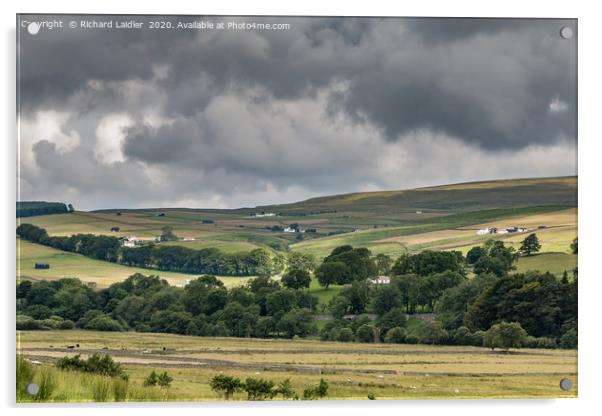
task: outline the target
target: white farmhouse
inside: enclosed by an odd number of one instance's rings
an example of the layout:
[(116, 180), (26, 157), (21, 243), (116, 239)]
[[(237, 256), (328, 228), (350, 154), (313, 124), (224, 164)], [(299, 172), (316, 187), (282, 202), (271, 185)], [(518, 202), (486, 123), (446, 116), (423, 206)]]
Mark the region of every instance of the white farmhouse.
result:
[(259, 212), (257, 213), (251, 214), (251, 217), (260, 218), (268, 217), (272, 217), (276, 216), (276, 213), (266, 212)]
[(131, 247), (129, 248), (135, 247), (137, 242), (141, 240), (138, 237), (134, 236), (130, 236), (128, 237), (124, 237), (121, 239), (123, 247)]
[(391, 282), (391, 278), (388, 276), (383, 276), (385, 275), (381, 276), (378, 276), (372, 279), (367, 279), (368, 283), (376, 285), (389, 285)]

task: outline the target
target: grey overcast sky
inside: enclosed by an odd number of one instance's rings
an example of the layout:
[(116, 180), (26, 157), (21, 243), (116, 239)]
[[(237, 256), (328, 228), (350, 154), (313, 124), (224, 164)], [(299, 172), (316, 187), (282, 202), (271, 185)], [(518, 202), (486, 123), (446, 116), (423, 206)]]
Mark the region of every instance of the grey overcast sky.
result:
[[(173, 206), (227, 208), (291, 202), (315, 196), (358, 191), (398, 189), (475, 180), (576, 174), (576, 38), (562, 39), (559, 29), (568, 25), (576, 35), (576, 21), (571, 20), (242, 17), (235, 18), (172, 16), (164, 18), (176, 22), (204, 21), (289, 23), (290, 30), (157, 30), (41, 28), (35, 36), (19, 28), (19, 63), (20, 159), (19, 174), (20, 200), (70, 201), (78, 209), (157, 207)], [(57, 18), (65, 22), (90, 20), (94, 17), (21, 15), (21, 20), (42, 21)], [(149, 22), (157, 17), (97, 16), (96, 20)]]

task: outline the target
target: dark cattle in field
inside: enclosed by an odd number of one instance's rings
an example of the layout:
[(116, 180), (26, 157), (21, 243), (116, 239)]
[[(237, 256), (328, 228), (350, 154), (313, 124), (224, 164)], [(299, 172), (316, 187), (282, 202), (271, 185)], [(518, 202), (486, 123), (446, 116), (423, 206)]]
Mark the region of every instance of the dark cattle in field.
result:
[(120, 231), (120, 227), (116, 226), (115, 226), (111, 228), (111, 232), (118, 232)]

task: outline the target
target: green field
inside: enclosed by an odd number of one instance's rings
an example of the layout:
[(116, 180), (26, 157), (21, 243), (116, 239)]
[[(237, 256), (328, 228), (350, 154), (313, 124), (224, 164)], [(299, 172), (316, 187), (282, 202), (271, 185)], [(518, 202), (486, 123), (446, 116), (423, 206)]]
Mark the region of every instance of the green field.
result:
[(536, 271), (547, 271), (559, 277), (561, 277), (564, 271), (567, 271), (568, 275), (572, 277), (572, 272), (577, 266), (577, 256), (575, 255), (564, 253), (556, 253), (550, 252), (519, 258), (517, 265), (517, 272)]
[(230, 241), (210, 240), (205, 240), (179, 241), (175, 241), (160, 243), (163, 245), (179, 245), (188, 248), (198, 250), (206, 248), (216, 248), (224, 252), (228, 253), (247, 252), (257, 248), (259, 246), (243, 241)]
[[(131, 275), (137, 273), (158, 275), (168, 281), (171, 285), (182, 286), (189, 280), (194, 279), (197, 275), (152, 270), (126, 266), (88, 258), (78, 254), (63, 251), (17, 239), (17, 279), (44, 280), (54, 280), (66, 277), (76, 277), (83, 282), (94, 283), (100, 288), (109, 286), (110, 284), (122, 281)], [(240, 285), (247, 281), (250, 277), (235, 277), (223, 276), (219, 278), (228, 286)], [(49, 263), (51, 269), (34, 269), (35, 262), (42, 262)]]
[[(502, 240), (518, 249), (526, 233), (489, 236), (476, 236), (476, 230), (491, 226), (502, 227), (519, 224), (538, 234), (542, 246), (541, 255), (519, 259), (518, 271), (538, 269), (560, 275), (565, 270), (572, 270), (576, 264), (576, 256), (570, 255), (569, 244), (577, 236), (576, 177), (481, 182), (401, 191), (359, 193), (318, 198), (291, 204), (231, 210), (199, 209), (165, 209), (111, 210), (48, 215), (23, 218), (22, 222), (33, 223), (46, 229), (50, 235), (69, 235), (79, 233), (103, 234), (152, 240), (161, 234), (161, 228), (169, 224), (180, 240), (158, 244), (177, 245), (197, 249), (213, 247), (227, 253), (247, 252), (260, 247), (281, 254), (292, 251), (314, 254), (319, 261), (336, 247), (347, 244), (369, 248), (373, 254), (384, 253), (394, 258), (406, 253), (414, 253), (424, 250), (458, 250), (465, 253), (472, 247), (493, 238)], [(86, 282), (96, 282), (101, 288), (137, 272), (159, 274), (173, 284), (181, 285), (194, 276), (184, 274), (134, 268), (98, 261), (25, 242), (19, 242), (18, 276), (33, 279), (54, 279), (62, 277), (77, 277)], [(310, 289), (325, 305), (341, 288), (321, 289), (314, 280)], [(274, 225), (284, 227), (297, 222), (301, 228), (315, 228), (317, 232), (300, 234), (270, 231)], [(51, 263), (51, 270), (34, 270), (33, 265), (36, 260)], [(261, 211), (278, 213), (278, 216), (257, 218), (250, 215)], [(247, 279), (223, 277), (227, 285), (239, 284)], [(120, 228), (118, 232), (110, 232), (115, 225)]]
[[(328, 400), (354, 399), (366, 400), (369, 394), (378, 399), (444, 399), (577, 397), (577, 353), (571, 350), (512, 350), (509, 355), (477, 347), (448, 347), (438, 346), (341, 343), (306, 340), (272, 340), (225, 338), (205, 338), (160, 334), (126, 333), (103, 333), (88, 331), (23, 331), (18, 333), (19, 354), (42, 363), (37, 367), (50, 367), (57, 358), (78, 353), (85, 356), (95, 352), (111, 354), (115, 360), (123, 364), (130, 377), (127, 401), (211, 401), (222, 400), (208, 385), (210, 377), (221, 373), (245, 379), (249, 377), (264, 378), (278, 382), (290, 378), (294, 389), (299, 393), (323, 379), (329, 383)], [(58, 384), (50, 401), (93, 401), (92, 387), (101, 377), (51, 369)], [(142, 382), (152, 370), (168, 372), (174, 379), (171, 388), (143, 387)], [(573, 389), (564, 393), (557, 385), (562, 377), (571, 378), (575, 383)], [(237, 393), (232, 400), (246, 400), (244, 393)], [(81, 346), (75, 351), (65, 348), (76, 343)]]

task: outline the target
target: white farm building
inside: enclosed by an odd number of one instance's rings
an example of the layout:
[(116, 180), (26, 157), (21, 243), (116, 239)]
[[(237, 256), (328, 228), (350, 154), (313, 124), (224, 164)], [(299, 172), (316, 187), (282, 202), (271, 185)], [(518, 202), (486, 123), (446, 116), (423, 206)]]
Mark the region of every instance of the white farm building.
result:
[(367, 279), (367, 281), (369, 284), (378, 285), (389, 285), (391, 282), (391, 278), (388, 276), (378, 276), (372, 279)]

